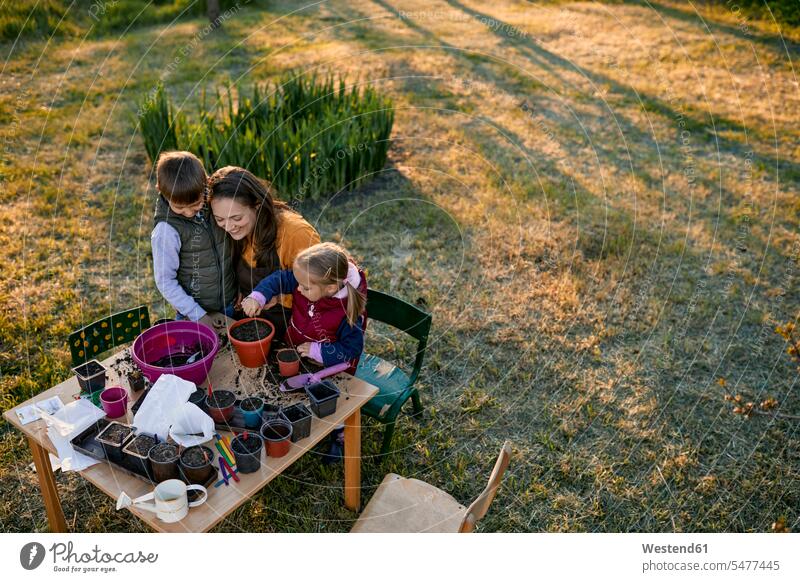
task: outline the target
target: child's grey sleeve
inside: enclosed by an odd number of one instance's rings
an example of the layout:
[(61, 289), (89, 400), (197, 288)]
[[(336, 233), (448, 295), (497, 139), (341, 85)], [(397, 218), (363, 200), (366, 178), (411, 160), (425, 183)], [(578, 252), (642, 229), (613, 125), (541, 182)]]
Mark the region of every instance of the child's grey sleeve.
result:
[(179, 257), (181, 246), (180, 236), (175, 228), (164, 222), (159, 222), (151, 233), (151, 242), (153, 258), (155, 283), (159, 291), (167, 302), (179, 313), (196, 322), (205, 315), (206, 311), (182, 288), (177, 279), (177, 274), (180, 262)]

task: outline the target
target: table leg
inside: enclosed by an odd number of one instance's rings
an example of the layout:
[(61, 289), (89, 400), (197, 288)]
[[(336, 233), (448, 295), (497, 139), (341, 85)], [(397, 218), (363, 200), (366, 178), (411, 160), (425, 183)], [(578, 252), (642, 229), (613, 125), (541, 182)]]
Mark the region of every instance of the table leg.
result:
[(41, 491), (44, 501), (50, 529), (53, 533), (62, 533), (67, 532), (67, 528), (65, 519), (58, 495), (54, 475), (50, 461), (48, 451), (34, 440), (28, 436), (29, 447), (30, 446), (35, 465)]
[(356, 409), (345, 421), (344, 434), (344, 492), (345, 506), (352, 511), (356, 512), (360, 509), (361, 477), (361, 430), (360, 409)]

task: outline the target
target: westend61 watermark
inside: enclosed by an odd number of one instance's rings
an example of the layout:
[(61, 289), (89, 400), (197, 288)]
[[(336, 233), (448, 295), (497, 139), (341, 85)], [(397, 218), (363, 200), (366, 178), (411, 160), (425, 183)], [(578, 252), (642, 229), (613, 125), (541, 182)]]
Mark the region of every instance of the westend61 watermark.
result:
[(73, 542), (61, 543), (54, 543), (47, 551), (41, 543), (31, 542), (22, 547), (20, 553), (20, 565), (27, 570), (33, 570), (42, 565), (48, 555), (52, 557), (52, 567), (54, 572), (75, 573), (111, 573), (119, 571), (117, 565), (128, 564), (153, 564), (158, 560), (159, 554), (155, 553), (145, 553), (141, 551), (115, 552), (105, 552), (97, 545), (86, 551), (75, 551)]

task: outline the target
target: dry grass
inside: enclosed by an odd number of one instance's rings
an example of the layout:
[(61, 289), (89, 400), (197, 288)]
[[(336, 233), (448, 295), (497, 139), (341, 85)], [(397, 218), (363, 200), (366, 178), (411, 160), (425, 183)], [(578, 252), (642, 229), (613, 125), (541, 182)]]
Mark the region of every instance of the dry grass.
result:
[[(365, 497), (388, 470), (431, 481), (465, 501), (476, 495), (503, 439), (515, 442), (511, 470), (483, 527), (491, 531), (765, 531), (782, 515), (796, 530), (800, 503), (797, 422), (732, 415), (722, 396), (732, 390), (755, 400), (774, 395), (783, 411), (797, 413), (796, 374), (773, 327), (799, 313), (796, 291), (800, 165), (800, 101), (794, 65), (798, 45), (782, 42), (768, 26), (751, 22), (748, 37), (723, 10), (704, 12), (704, 22), (669, 2), (616, 5), (518, 2), (353, 0), (329, 2), (275, 21), (297, 5), (276, 1), (270, 12), (245, 9), (220, 32), (204, 39), (165, 79), (179, 98), (230, 77), (270, 78), (290, 67), (332, 69), (390, 91), (398, 108), (389, 166), (367, 188), (302, 209), (327, 239), (343, 240), (367, 266), (372, 286), (427, 304), (434, 314), (434, 333), (421, 382), (426, 414), (422, 424), (404, 420), (398, 431), (397, 452), (383, 467), (369, 461), (364, 468)], [(137, 30), (120, 39), (26, 44), (15, 48), (2, 75), (4, 152), (2, 201), (3, 307), (0, 325), (0, 394), (6, 407), (67, 377), (67, 331), (104, 314), (144, 300), (161, 310), (148, 263), (151, 188), (141, 140), (132, 130), (131, 106), (204, 25), (196, 21)], [(341, 473), (307, 458), (219, 527), (225, 531), (345, 531), (353, 517), (341, 508)], [(0, 444), (3, 528), (17, 532), (44, 528), (44, 515), (19, 434), (5, 426)], [(86, 531), (139, 531), (143, 527), (75, 475), (58, 478), (68, 520)], [(367, 454), (378, 450), (377, 426), (368, 425)], [(406, 351), (384, 339), (381, 350)]]

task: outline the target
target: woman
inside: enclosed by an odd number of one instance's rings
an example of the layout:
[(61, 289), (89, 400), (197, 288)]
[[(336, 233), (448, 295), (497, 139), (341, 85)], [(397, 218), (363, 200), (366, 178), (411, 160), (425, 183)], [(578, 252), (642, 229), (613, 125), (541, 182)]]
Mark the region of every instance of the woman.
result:
[[(241, 296), (247, 296), (262, 279), (278, 270), (290, 269), (299, 252), (320, 242), (319, 234), (301, 215), (293, 211), (282, 201), (275, 199), (271, 186), (247, 170), (239, 167), (227, 166), (216, 171), (209, 179), (209, 201), (215, 221), (233, 240), (233, 263)], [(287, 291), (280, 299), (266, 304), (259, 316), (268, 319), (276, 326), (276, 337), (284, 337), (291, 315), (291, 292)]]

